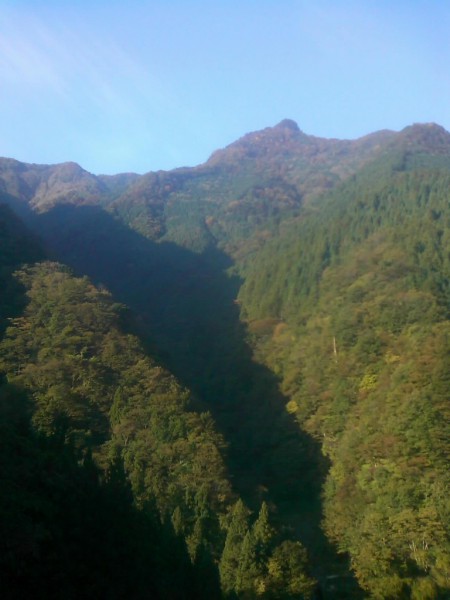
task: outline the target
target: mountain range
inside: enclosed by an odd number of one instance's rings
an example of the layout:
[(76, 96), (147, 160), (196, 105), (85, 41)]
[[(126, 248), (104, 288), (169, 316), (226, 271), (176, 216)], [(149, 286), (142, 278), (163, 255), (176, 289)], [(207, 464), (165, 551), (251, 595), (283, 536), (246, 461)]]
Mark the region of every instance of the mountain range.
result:
[[(355, 140), (324, 139), (305, 134), (289, 119), (242, 137), (195, 167), (139, 174), (92, 175), (76, 164), (36, 165), (0, 158), (0, 299), (2, 426), (5, 442), (0, 459), (5, 476), (0, 510), (12, 525), (1, 530), (8, 556), (0, 562), (0, 579), (11, 598), (21, 597), (46, 577), (41, 597), (56, 597), (61, 582), (50, 572), (61, 570), (67, 597), (247, 598), (448, 598), (450, 593), (449, 479), (450, 267), (450, 134), (437, 124), (415, 124), (397, 132), (383, 130)], [(82, 553), (89, 544), (89, 527), (76, 534), (79, 515), (69, 500), (73, 478), (85, 482), (90, 527), (98, 528), (97, 558)], [(107, 552), (108, 534), (128, 548), (130, 581), (121, 569), (121, 557)], [(122, 524), (113, 526), (115, 501), (121, 506)], [(153, 542), (148, 546), (137, 532), (139, 521)], [(46, 484), (43, 491), (33, 476), (37, 464)], [(57, 493), (50, 474), (53, 464), (61, 479)]]

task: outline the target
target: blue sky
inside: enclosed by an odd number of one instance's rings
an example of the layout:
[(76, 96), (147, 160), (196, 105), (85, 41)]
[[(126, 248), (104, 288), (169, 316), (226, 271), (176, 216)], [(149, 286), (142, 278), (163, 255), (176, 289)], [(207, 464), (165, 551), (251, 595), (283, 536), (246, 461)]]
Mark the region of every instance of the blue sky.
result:
[(439, 0), (307, 0), (116, 0), (0, 0), (0, 154), (27, 162), (52, 163), (74, 160), (93, 173), (142, 172), (200, 164), (216, 149), (227, 145), (245, 133), (275, 124), (284, 118), (295, 119), (305, 133), (326, 137), (353, 138), (384, 128), (398, 130), (411, 123), (435, 121), (450, 130), (450, 3)]

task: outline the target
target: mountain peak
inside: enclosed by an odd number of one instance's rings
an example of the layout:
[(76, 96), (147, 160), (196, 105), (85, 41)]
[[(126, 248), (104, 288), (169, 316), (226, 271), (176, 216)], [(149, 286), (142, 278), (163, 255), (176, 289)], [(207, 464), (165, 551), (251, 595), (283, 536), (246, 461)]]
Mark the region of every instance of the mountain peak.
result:
[(298, 125), (294, 120), (288, 119), (284, 119), (273, 128), (278, 129), (288, 129), (295, 132), (301, 132), (301, 131)]
[(406, 127), (400, 132), (400, 138), (410, 146), (418, 146), (434, 154), (450, 154), (450, 133), (443, 127), (435, 123), (416, 123)]
[(219, 162), (238, 163), (244, 158), (268, 157), (278, 155), (282, 155), (286, 156), (287, 153), (298, 150), (298, 144), (303, 145), (309, 141), (309, 137), (301, 131), (296, 122), (290, 119), (284, 119), (276, 125), (248, 133), (223, 149), (218, 150), (213, 153), (207, 163), (211, 165)]

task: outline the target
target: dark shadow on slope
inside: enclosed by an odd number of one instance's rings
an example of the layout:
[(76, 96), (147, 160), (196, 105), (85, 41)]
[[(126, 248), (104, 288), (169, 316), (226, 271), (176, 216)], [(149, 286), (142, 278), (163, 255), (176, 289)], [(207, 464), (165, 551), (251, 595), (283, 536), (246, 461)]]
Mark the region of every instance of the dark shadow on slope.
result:
[(43, 260), (43, 251), (37, 239), (24, 225), (9, 206), (1, 203), (4, 197), (0, 196), (0, 339), (8, 323), (8, 319), (19, 316), (26, 303), (22, 286), (12, 274), (25, 263)]
[(136, 509), (122, 466), (119, 462), (109, 469), (108, 478), (102, 478), (88, 454), (82, 459), (77, 451), (65, 442), (64, 430), (48, 436), (34, 430), (31, 421), (33, 403), (23, 390), (3, 382), (0, 377), (0, 470), (1, 474), (0, 507), (0, 587), (2, 600), (78, 598), (90, 599), (107, 598), (113, 600), (130, 599), (181, 600), (218, 599), (220, 594), (217, 581), (205, 594), (198, 591), (200, 578), (205, 575), (192, 566), (184, 542), (177, 537), (169, 524), (161, 525), (157, 514)]
[[(69, 265), (79, 274), (86, 274), (97, 284), (104, 284), (118, 300), (125, 303), (136, 313), (140, 336), (151, 350), (199, 399), (199, 408), (210, 410), (228, 445), (228, 465), (236, 490), (252, 508), (256, 509), (263, 498), (276, 505), (279, 523), (299, 535), (308, 548), (316, 576), (321, 581), (325, 598), (359, 598), (360, 591), (349, 574), (346, 560), (339, 557), (327, 542), (320, 528), (321, 511), (320, 490), (328, 467), (321, 454), (319, 444), (302, 432), (284, 408), (286, 400), (279, 392), (276, 378), (269, 370), (253, 361), (251, 350), (245, 340), (245, 329), (239, 318), (239, 310), (234, 301), (242, 281), (226, 276), (225, 269), (231, 264), (229, 258), (214, 247), (199, 255), (171, 243), (155, 243), (134, 232), (99, 208), (60, 206), (47, 213), (35, 217), (33, 226), (46, 242), (51, 256)], [(339, 575), (335, 590), (327, 590), (327, 577)]]

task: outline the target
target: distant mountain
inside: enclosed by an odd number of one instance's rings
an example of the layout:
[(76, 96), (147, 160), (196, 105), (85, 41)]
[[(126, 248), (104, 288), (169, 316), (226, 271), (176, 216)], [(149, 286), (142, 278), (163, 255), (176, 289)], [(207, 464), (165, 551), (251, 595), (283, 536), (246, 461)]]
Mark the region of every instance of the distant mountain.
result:
[(203, 165), (166, 172), (150, 173), (145, 175), (128, 188), (110, 207), (111, 211), (138, 231), (153, 239), (171, 240), (196, 250), (218, 244), (233, 253), (239, 248), (241, 240), (260, 232), (264, 235), (281, 220), (298, 212), (302, 205), (352, 174), (364, 163), (377, 155), (394, 134), (390, 132), (381, 132), (354, 142), (322, 139), (304, 134), (293, 121), (285, 120), (276, 126), (248, 134), (224, 149), (216, 151)]
[(0, 159), (0, 191), (8, 194), (17, 200), (27, 204), (34, 210), (40, 211), (48, 209), (61, 202), (73, 204), (92, 204), (101, 203), (102, 198), (110, 191), (107, 185), (100, 179), (84, 170), (76, 163), (70, 162), (52, 166), (27, 164), (10, 159)]
[(274, 127), (247, 134), (224, 149), (216, 151), (205, 165), (215, 165), (233, 167), (239, 171), (245, 169), (258, 171), (268, 169), (274, 175), (280, 175), (299, 189), (306, 198), (321, 192), (352, 173), (368, 160), (377, 155), (397, 134), (390, 131), (381, 131), (356, 140), (344, 140), (320, 138), (303, 133), (294, 121), (286, 119)]
[[(72, 161), (56, 165), (27, 164), (8, 158), (0, 158), (0, 191), (29, 204), (35, 210), (46, 210), (59, 203), (82, 204), (103, 204), (115, 199), (117, 210), (134, 199), (145, 204), (158, 206), (165, 201), (169, 202), (195, 192), (202, 202), (220, 203), (224, 201), (239, 201), (243, 195), (272, 182), (292, 186), (303, 202), (328, 189), (355, 172), (364, 165), (384, 153), (399, 149), (411, 153), (423, 152), (433, 156), (448, 157), (450, 152), (450, 134), (443, 128), (435, 124), (414, 124), (397, 133), (386, 130), (374, 133), (355, 140), (344, 140), (320, 138), (303, 133), (294, 121), (287, 119), (275, 126), (247, 134), (224, 149), (215, 151), (205, 163), (197, 167), (155, 172), (140, 176), (131, 172), (111, 176), (91, 174)], [(230, 180), (223, 191), (219, 186), (228, 176)], [(219, 191), (218, 197), (213, 194)]]
[(354, 140), (324, 139), (304, 134), (292, 120), (285, 120), (275, 126), (246, 135), (222, 150), (216, 151), (204, 164), (197, 167), (155, 172), (140, 176), (133, 174), (121, 174), (113, 176), (94, 176), (74, 163), (55, 165), (30, 165), (10, 159), (0, 159), (0, 194), (23, 209), (28, 207), (35, 211), (47, 211), (59, 204), (108, 206), (108, 211), (148, 238), (171, 240), (196, 250), (218, 244), (233, 252), (238, 252), (242, 239), (258, 233), (265, 236), (282, 220), (298, 213), (302, 206), (333, 187), (382, 154), (402, 149), (427, 152), (427, 143), (438, 149), (441, 159), (449, 155), (449, 133), (435, 125), (416, 125), (401, 132), (382, 131)]
[(450, 134), (436, 124), (414, 125), (400, 132), (380, 131), (355, 140), (323, 139), (303, 133), (294, 121), (284, 120), (276, 126), (248, 134), (221, 150), (217, 150), (204, 164), (197, 167), (154, 172), (141, 176), (134, 174), (121, 174), (113, 176), (92, 175), (74, 163), (55, 165), (30, 165), (10, 159), (0, 159), (0, 192), (9, 196), (9, 200), (40, 212), (46, 211), (59, 204), (103, 206), (125, 223), (149, 238), (171, 240), (196, 250), (219, 243), (233, 253), (239, 250), (241, 239), (259, 233), (266, 237), (275, 224), (298, 213), (301, 207), (355, 173), (362, 167), (381, 157), (390, 156), (399, 163), (413, 159), (445, 164), (450, 160)]

